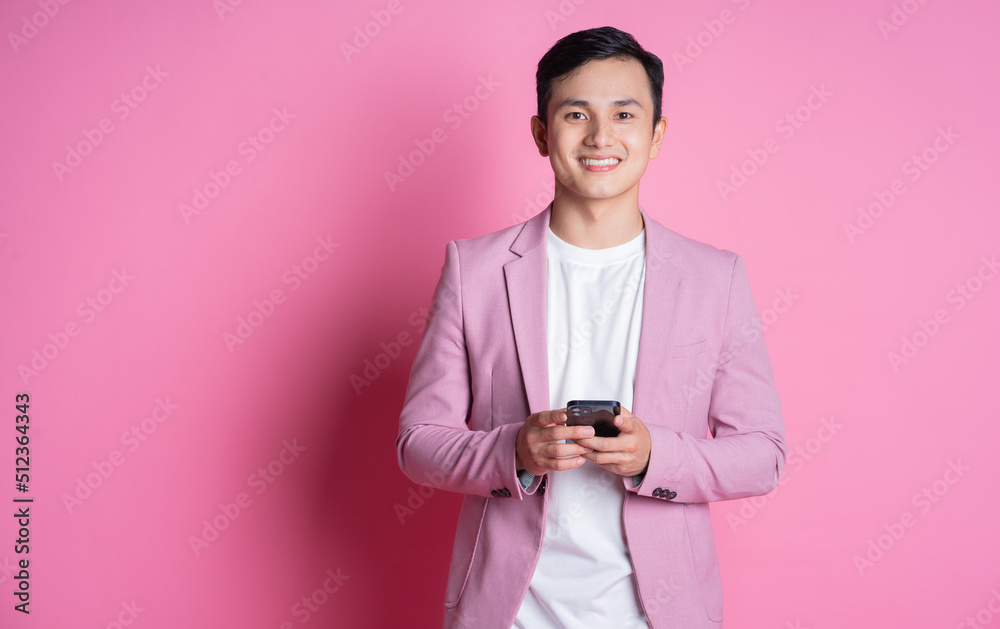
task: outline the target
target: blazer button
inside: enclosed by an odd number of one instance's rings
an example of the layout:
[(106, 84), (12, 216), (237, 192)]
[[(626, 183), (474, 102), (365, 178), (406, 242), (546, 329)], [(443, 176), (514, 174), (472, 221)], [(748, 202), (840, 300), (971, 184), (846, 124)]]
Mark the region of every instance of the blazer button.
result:
[(663, 490), (660, 488), (655, 488), (652, 493), (652, 496), (658, 498), (662, 496)]
[(502, 490), (501, 496), (506, 498), (511, 497), (511, 493), (508, 488), (504, 487)]
[(499, 493), (496, 489), (492, 489), (494, 490), (491, 490), (491, 495), (494, 497), (499, 497)]
[(666, 499), (672, 500), (677, 497), (677, 493), (674, 491), (669, 491), (666, 495)]

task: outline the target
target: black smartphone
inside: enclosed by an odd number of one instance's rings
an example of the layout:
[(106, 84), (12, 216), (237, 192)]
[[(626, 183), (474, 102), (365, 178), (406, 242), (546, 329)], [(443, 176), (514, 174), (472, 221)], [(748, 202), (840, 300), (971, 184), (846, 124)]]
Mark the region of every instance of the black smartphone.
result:
[(622, 412), (619, 401), (597, 400), (571, 400), (567, 406), (567, 425), (589, 425), (595, 427), (595, 436), (602, 437), (615, 437), (619, 435), (620, 429), (614, 425), (614, 418)]

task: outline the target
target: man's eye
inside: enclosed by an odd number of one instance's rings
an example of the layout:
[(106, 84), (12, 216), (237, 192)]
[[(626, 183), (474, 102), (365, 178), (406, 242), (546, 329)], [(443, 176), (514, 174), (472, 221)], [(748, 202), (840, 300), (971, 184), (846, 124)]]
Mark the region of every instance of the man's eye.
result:
[(618, 116), (626, 119), (635, 117), (630, 113), (628, 112), (619, 112)]
[(566, 116), (571, 119), (579, 120), (584, 118), (584, 116), (582, 112), (571, 112)]

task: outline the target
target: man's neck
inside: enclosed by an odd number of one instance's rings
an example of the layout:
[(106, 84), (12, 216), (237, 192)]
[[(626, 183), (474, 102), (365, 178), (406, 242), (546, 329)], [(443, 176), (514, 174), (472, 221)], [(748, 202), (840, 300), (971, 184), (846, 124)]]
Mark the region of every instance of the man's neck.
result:
[(588, 199), (581, 202), (563, 197), (557, 193), (554, 202), (549, 226), (553, 233), (562, 240), (577, 247), (588, 249), (602, 249), (623, 244), (632, 240), (644, 229), (644, 223), (636, 198), (603, 199), (599, 200)]

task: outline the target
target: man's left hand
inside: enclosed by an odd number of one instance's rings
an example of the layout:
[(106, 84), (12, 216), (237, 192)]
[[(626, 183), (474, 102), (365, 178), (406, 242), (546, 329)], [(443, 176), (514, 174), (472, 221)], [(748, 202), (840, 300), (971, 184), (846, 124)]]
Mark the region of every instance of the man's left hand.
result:
[(615, 437), (593, 437), (575, 440), (576, 444), (594, 450), (581, 456), (614, 473), (624, 476), (634, 476), (644, 473), (648, 465), (651, 448), (651, 438), (648, 430), (642, 421), (622, 406), (621, 414), (615, 417), (614, 424), (620, 428), (620, 434)]

